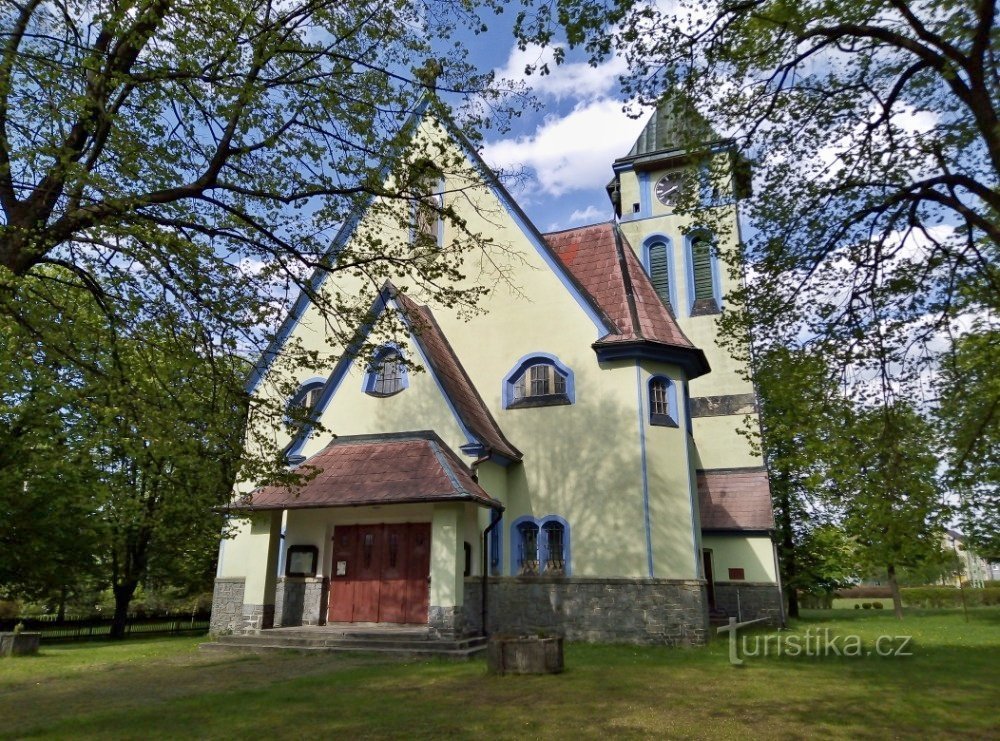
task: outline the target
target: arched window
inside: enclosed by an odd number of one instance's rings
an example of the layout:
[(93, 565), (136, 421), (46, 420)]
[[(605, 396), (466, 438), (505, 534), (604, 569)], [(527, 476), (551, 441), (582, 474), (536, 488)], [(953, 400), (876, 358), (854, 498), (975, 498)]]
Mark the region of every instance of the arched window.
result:
[(544, 555), (544, 572), (554, 574), (565, 574), (565, 526), (560, 522), (551, 520), (544, 523), (542, 527)]
[(518, 518), (513, 525), (511, 531), (514, 551), (512, 555), (511, 574), (523, 576), (543, 574), (557, 576), (568, 575), (570, 571), (569, 527), (564, 519), (556, 515), (549, 515), (539, 520), (530, 516)]
[(691, 305), (691, 315), (695, 316), (718, 313), (721, 311), (721, 294), (714, 245), (708, 234), (698, 232), (688, 237), (689, 255), (689, 286)]
[(532, 521), (525, 521), (517, 525), (517, 550), (518, 566), (517, 575), (539, 574), (540, 569), (538, 550), (538, 542), (539, 528), (537, 524)]
[(545, 354), (524, 357), (507, 376), (504, 381), (503, 390), (504, 408), (562, 405), (573, 403), (575, 391), (572, 371), (561, 363), (553, 356)]
[(386, 397), (396, 394), (408, 387), (408, 375), (406, 366), (399, 350), (391, 347), (386, 347), (378, 351), (365, 379), (365, 392), (373, 396)]
[(439, 170), (431, 164), (425, 164), (423, 173), (415, 179), (414, 198), (411, 216), (411, 243), (416, 249), (441, 246), (443, 239), (443, 226), (442, 211), (444, 207), (444, 200), (443, 196), (444, 184), (443, 178)]
[(670, 243), (665, 237), (654, 236), (647, 241), (645, 249), (646, 268), (654, 289), (665, 305), (673, 311), (675, 307), (673, 292), (673, 275)]
[(295, 410), (299, 415), (310, 412), (317, 404), (321, 395), (324, 384), (324, 381), (310, 381), (300, 387), (292, 397), (288, 405), (290, 411)]
[(674, 383), (669, 379), (663, 376), (654, 376), (649, 380), (648, 389), (649, 420), (651, 425), (677, 427), (677, 410), (676, 389)]

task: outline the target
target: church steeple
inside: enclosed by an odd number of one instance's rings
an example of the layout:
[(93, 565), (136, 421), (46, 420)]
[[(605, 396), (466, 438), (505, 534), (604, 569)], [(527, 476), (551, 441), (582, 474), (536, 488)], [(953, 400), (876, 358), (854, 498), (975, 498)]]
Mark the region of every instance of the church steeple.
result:
[(706, 119), (700, 114), (688, 95), (675, 88), (665, 94), (627, 155), (622, 160), (673, 150), (688, 150), (694, 145), (705, 145), (718, 138)]

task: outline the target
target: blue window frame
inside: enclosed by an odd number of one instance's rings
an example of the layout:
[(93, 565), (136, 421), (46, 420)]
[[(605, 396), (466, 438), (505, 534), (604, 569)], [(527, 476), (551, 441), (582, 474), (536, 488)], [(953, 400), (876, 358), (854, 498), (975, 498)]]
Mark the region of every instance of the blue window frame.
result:
[(670, 379), (661, 375), (650, 377), (648, 384), (648, 409), (650, 426), (658, 426), (678, 427), (676, 384)]
[[(502, 525), (498, 525), (490, 532), (489, 549), (489, 570), (492, 575), (500, 575), (502, 572), (502, 554), (503, 540)], [(492, 523), (502, 519), (502, 514), (496, 510), (492, 510)]]
[(401, 352), (398, 348), (387, 346), (377, 350), (364, 380), (364, 392), (370, 395), (378, 397), (387, 397), (399, 393), (408, 387), (408, 371)]
[(697, 230), (688, 235), (686, 239), (688, 298), (689, 309), (691, 316), (697, 316), (720, 313), (722, 309), (721, 280), (716, 247), (712, 235), (704, 230)]
[(653, 235), (645, 240), (643, 257), (646, 270), (655, 291), (666, 306), (675, 312), (677, 307), (675, 295), (673, 261), (671, 242), (668, 238), (662, 235)]
[(563, 405), (575, 403), (575, 382), (573, 372), (553, 355), (546, 353), (536, 353), (523, 357), (504, 378), (502, 390), (503, 407), (508, 409), (513, 408)]
[(557, 576), (570, 574), (570, 528), (565, 519), (556, 515), (549, 515), (540, 519), (527, 516), (519, 518), (511, 525), (512, 552), (511, 557), (511, 571), (512, 575), (529, 576), (543, 574)]

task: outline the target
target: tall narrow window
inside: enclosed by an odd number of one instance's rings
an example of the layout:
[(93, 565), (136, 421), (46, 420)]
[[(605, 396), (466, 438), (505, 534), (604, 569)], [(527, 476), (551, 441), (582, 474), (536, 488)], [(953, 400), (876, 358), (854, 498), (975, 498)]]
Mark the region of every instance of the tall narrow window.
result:
[(518, 525), (518, 570), (520, 575), (533, 574), (539, 573), (538, 545), (538, 538), (539, 530), (538, 525), (532, 522), (525, 522)]
[[(495, 524), (490, 534), (489, 548), (490, 572), (494, 575), (499, 575), (501, 571), (502, 527)], [(503, 516), (496, 510), (492, 510), (492, 522), (495, 523)]]
[(690, 239), (690, 259), (691, 271), (692, 307), (691, 312), (693, 316), (716, 313), (720, 311), (718, 288), (713, 264), (712, 243), (706, 236), (696, 235)]
[(545, 557), (544, 569), (546, 573), (555, 574), (565, 574), (565, 529), (562, 523), (550, 521), (544, 524), (542, 530), (544, 535)]
[(650, 379), (648, 387), (649, 413), (650, 424), (656, 426), (664, 426), (677, 427), (676, 393), (673, 382), (663, 376), (657, 376)]
[(440, 171), (432, 165), (426, 164), (424, 173), (417, 178), (414, 188), (414, 196), (411, 231), (411, 242), (416, 249), (440, 246), (443, 232), (442, 210), (444, 206), (443, 191), (443, 181)]
[(657, 240), (648, 246), (648, 267), (651, 282), (656, 293), (667, 307), (673, 309), (670, 291), (670, 280), (668, 251), (669, 247), (666, 242)]

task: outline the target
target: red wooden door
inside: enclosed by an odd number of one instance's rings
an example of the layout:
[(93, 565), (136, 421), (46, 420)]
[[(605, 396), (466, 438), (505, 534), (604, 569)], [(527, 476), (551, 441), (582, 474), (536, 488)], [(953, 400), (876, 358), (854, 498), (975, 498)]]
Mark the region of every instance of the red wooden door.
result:
[(379, 600), (379, 622), (398, 623), (406, 622), (406, 604), (407, 565), (409, 558), (409, 549), (408, 536), (410, 524), (386, 524), (384, 530), (381, 569), (381, 580)]
[(428, 615), (429, 593), (430, 542), (430, 523), (408, 523), (402, 524), (349, 525), (335, 527), (328, 616), (330, 622), (377, 622), (426, 624)]
[(430, 542), (431, 528), (430, 523), (411, 523), (408, 529), (408, 553), (406, 565), (406, 599), (405, 622), (425, 624), (428, 618), (430, 559)]
[(383, 549), (384, 525), (358, 525), (357, 547), (355, 558), (356, 566), (354, 580), (354, 599), (353, 622), (378, 622), (379, 602), (381, 587), (381, 565)]
[(335, 527), (333, 539), (333, 560), (330, 581), (328, 620), (332, 622), (349, 622), (353, 619), (355, 554), (357, 549), (357, 526), (343, 526), (339, 525)]

